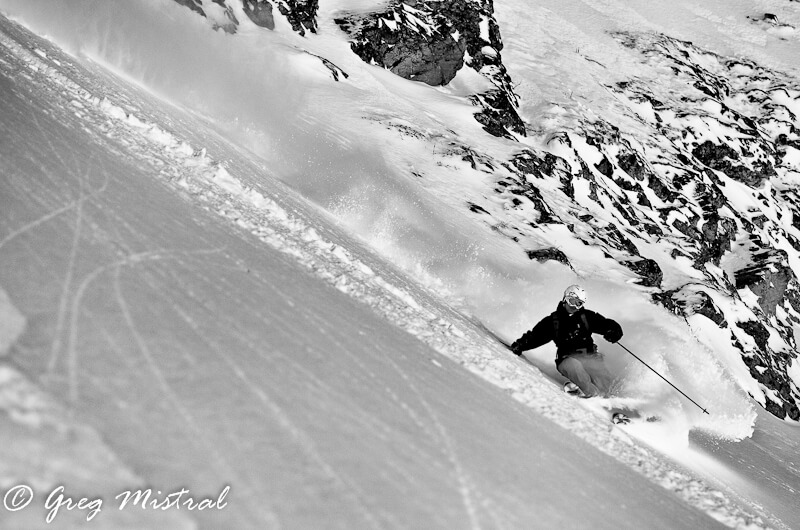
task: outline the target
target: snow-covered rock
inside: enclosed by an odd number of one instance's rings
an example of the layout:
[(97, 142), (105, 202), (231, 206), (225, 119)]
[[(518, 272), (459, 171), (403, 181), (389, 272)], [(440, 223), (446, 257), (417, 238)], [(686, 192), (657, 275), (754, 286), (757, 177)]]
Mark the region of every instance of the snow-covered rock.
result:
[(494, 88), (471, 96), (471, 102), (483, 109), (474, 116), (491, 135), (513, 138), (513, 134), (525, 136), (525, 127), (517, 112), (517, 98), (513, 91), (512, 83), (500, 56), (503, 45), (498, 25), (494, 17), (492, 0), (449, 0), (430, 2), (412, 0), (394, 2), (381, 11), (364, 13), (343, 13), (336, 21), (351, 37), (353, 51), (366, 62), (385, 67), (401, 77), (434, 85), (447, 85), (465, 64), (490, 80)]
[(239, 30), (240, 22), (235, 13), (235, 9), (242, 9), (248, 18), (256, 25), (271, 30), (275, 30), (275, 8), (291, 25), (293, 30), (301, 35), (305, 35), (306, 31), (315, 32), (317, 27), (316, 16), (318, 8), (318, 0), (240, 0), (221, 0), (210, 0), (205, 3), (201, 0), (174, 0), (179, 4), (187, 7), (200, 15), (209, 19), (214, 30), (218, 29), (230, 34), (234, 34)]

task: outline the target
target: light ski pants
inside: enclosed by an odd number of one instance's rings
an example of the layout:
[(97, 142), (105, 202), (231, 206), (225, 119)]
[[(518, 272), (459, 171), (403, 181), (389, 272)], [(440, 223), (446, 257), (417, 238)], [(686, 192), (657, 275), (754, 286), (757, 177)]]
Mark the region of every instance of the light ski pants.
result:
[(613, 379), (613, 378), (605, 364), (602, 355), (598, 353), (592, 354), (579, 354), (568, 356), (557, 365), (557, 370), (580, 388), (587, 397), (591, 397), (599, 395), (604, 396), (608, 395)]

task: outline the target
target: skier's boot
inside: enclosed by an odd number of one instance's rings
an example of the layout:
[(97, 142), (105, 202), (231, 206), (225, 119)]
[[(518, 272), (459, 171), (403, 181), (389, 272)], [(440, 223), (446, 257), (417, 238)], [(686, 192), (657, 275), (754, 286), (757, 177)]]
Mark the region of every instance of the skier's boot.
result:
[(567, 393), (574, 396), (583, 397), (584, 395), (583, 391), (574, 383), (568, 380), (564, 385), (563, 390)]
[(626, 424), (630, 423), (630, 418), (624, 414), (619, 412), (612, 414), (612, 423), (617, 424)]

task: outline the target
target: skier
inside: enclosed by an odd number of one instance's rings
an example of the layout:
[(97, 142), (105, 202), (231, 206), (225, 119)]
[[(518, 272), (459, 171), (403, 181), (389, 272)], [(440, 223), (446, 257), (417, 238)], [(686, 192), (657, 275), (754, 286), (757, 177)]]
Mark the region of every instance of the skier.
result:
[(601, 334), (608, 342), (615, 343), (623, 337), (622, 328), (618, 323), (584, 307), (587, 298), (585, 289), (578, 285), (572, 285), (565, 290), (564, 295), (555, 312), (547, 316), (511, 345), (511, 351), (519, 356), (524, 351), (539, 347), (553, 340), (557, 347), (556, 367), (559, 372), (569, 380), (564, 387), (565, 392), (591, 397), (599, 395), (607, 396), (613, 379), (592, 338), (593, 333)]

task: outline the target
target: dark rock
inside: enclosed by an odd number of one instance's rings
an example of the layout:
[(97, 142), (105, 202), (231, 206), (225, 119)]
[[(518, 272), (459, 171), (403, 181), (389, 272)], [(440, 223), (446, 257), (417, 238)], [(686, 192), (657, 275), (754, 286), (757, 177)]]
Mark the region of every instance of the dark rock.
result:
[(466, 36), (458, 30), (458, 38), (453, 38), (458, 29), (456, 25), (442, 16), (430, 12), (426, 13), (429, 28), (421, 28), (414, 22), (419, 19), (415, 2), (396, 2), (383, 12), (364, 15), (355, 14), (336, 19), (336, 23), (354, 39), (351, 46), (354, 52), (366, 62), (383, 66), (399, 76), (433, 85), (444, 85), (450, 82), (464, 63), (464, 55), (467, 48)]
[(675, 291), (670, 291), (666, 292), (657, 292), (652, 294), (651, 297), (652, 301), (657, 304), (662, 306), (672, 313), (679, 316), (684, 316), (682, 307), (675, 300), (672, 295)]
[(510, 131), (525, 137), (526, 132), (524, 123), (517, 113), (507, 94), (500, 90), (491, 90), (470, 98), (475, 105), (483, 108), (475, 114), (475, 119), (484, 126), (484, 130), (496, 137), (505, 137), (513, 139), (509, 132)]
[(232, 8), (226, 4), (225, 0), (211, 0), (215, 3), (219, 5), (224, 9), (226, 21), (221, 23), (215, 23), (213, 27), (214, 30), (220, 29), (229, 34), (235, 34), (238, 28), (239, 22), (235, 16)]
[(572, 175), (566, 173), (561, 176), (560, 180), (561, 184), (561, 188), (567, 197), (574, 199), (575, 197), (574, 187)]
[(316, 17), (318, 9), (318, 0), (279, 0), (278, 5), (279, 12), (284, 15), (291, 25), (294, 31), (303, 36), (307, 30), (316, 34), (317, 26), (317, 22)]
[(767, 397), (766, 402), (765, 409), (772, 414), (780, 419), (785, 419), (786, 413), (782, 405), (775, 402)]
[(606, 243), (613, 248), (623, 251), (632, 256), (639, 256), (638, 250), (635, 244), (614, 224), (606, 224), (608, 225), (596, 227), (596, 231)]
[(179, 4), (188, 8), (204, 17), (206, 16), (204, 11), (202, 7), (202, 3), (201, 0), (174, 0)]
[[(632, 182), (628, 179), (623, 177), (617, 177), (612, 180), (622, 189), (628, 191), (635, 192), (640, 195), (642, 199), (646, 200), (646, 197), (644, 195), (642, 186), (637, 182)], [(620, 200), (627, 203), (627, 198), (622, 198), (621, 196)]]
[(712, 168), (719, 164), (723, 159), (734, 160), (739, 160), (740, 156), (736, 151), (726, 144), (717, 145), (708, 140), (699, 145), (693, 150), (692, 154), (704, 164)]
[(726, 198), (717, 186), (713, 185), (707, 185), (702, 182), (695, 183), (695, 196), (706, 217), (709, 218), (718, 218), (718, 212), (727, 202)]
[(702, 315), (708, 318), (720, 328), (727, 328), (727, 322), (723, 312), (719, 309), (708, 294), (704, 291), (698, 290), (693, 286), (689, 285), (679, 289), (652, 294), (652, 299), (656, 302), (675, 314), (686, 317), (696, 314)]
[(767, 162), (761, 161), (754, 163), (754, 169), (750, 169), (743, 165), (733, 163), (740, 160), (739, 154), (728, 145), (717, 145), (710, 141), (706, 141), (695, 148), (692, 153), (700, 162), (712, 169), (720, 171), (731, 178), (754, 188), (761, 187), (765, 181), (776, 175), (774, 168)]
[(617, 162), (620, 168), (636, 180), (643, 181), (647, 178), (652, 178), (652, 176), (648, 170), (644, 162), (640, 159), (638, 155), (632, 152), (625, 152), (621, 151), (617, 157)]
[[(700, 232), (695, 227), (693, 223), (688, 223), (683, 221), (679, 219), (673, 220), (672, 226), (681, 233), (685, 236), (691, 241), (700, 239)], [(665, 209), (662, 213), (667, 215), (670, 209)]]
[(753, 225), (757, 226), (758, 228), (763, 229), (765, 225), (768, 221), (768, 219), (764, 214), (754, 217), (752, 220)]
[(620, 263), (642, 277), (638, 283), (647, 287), (660, 287), (663, 277), (663, 273), (660, 267), (656, 261), (648, 258), (642, 258), (638, 260), (626, 261)]
[(672, 180), (673, 186), (678, 190), (680, 190), (689, 183), (698, 180), (697, 174), (689, 171), (686, 171), (681, 174), (675, 175)]
[(775, 392), (776, 400), (767, 395), (765, 408), (772, 414), (782, 419), (788, 417), (795, 421), (800, 420), (800, 409), (798, 409), (796, 401), (797, 397), (792, 390), (791, 381), (785, 373), (785, 368), (780, 369), (766, 362), (758, 355), (745, 355), (743, 359), (748, 368), (751, 375), (756, 381), (768, 389)]
[(737, 226), (734, 220), (727, 218), (714, 215), (703, 223), (701, 230), (702, 237), (701, 244), (701, 249), (695, 260), (695, 268), (699, 268), (704, 264), (710, 262), (718, 266), (721, 259), (724, 254), (731, 249), (731, 242), (736, 239), (737, 230)]
[(312, 55), (309, 51), (309, 55), (315, 57), (321, 61), (325, 67), (329, 70), (334, 81), (340, 81), (340, 78), (348, 79), (349, 75), (331, 61), (323, 57), (313, 54)]
[(559, 219), (555, 216), (553, 211), (544, 199), (540, 191), (534, 186), (526, 182), (521, 187), (509, 188), (510, 192), (527, 198), (534, 206), (539, 215), (538, 222), (542, 224), (558, 223)]
[[(275, 26), (273, 9), (276, 5), (278, 10), (289, 22), (294, 30), (304, 36), (306, 31), (315, 32), (317, 27), (316, 16), (318, 9), (318, 0), (241, 0), (244, 12), (253, 23), (266, 29), (273, 30)], [(211, 0), (224, 9), (226, 21), (222, 23), (216, 22), (213, 29), (221, 29), (227, 33), (234, 34), (238, 29), (239, 24), (229, 3), (237, 0)], [(178, 3), (191, 9), (202, 16), (207, 17), (201, 0), (174, 0)]]
[(769, 337), (769, 332), (765, 326), (760, 322), (752, 320), (751, 321), (741, 322), (737, 322), (737, 326), (743, 330), (755, 340), (756, 344), (761, 351), (768, 351), (767, 345)]
[(257, 25), (266, 29), (273, 30), (275, 26), (273, 14), (273, 4), (268, 0), (242, 0), (244, 10), (250, 20)]
[[(647, 197), (643, 190), (639, 190), (637, 194), (637, 204), (643, 207), (648, 209), (652, 209), (653, 205)], [(657, 232), (651, 232), (648, 230), (651, 235), (654, 233), (660, 235), (664, 232), (653, 225), (647, 225), (645, 226), (652, 226), (657, 229)]]
[(572, 266), (567, 256), (560, 250), (554, 247), (550, 247), (534, 250), (530, 250), (526, 251), (528, 257), (532, 260), (536, 260), (543, 263), (547, 261), (554, 260), (569, 266)]
[(699, 314), (708, 318), (721, 328), (727, 327), (727, 322), (723, 313), (716, 305), (708, 294), (702, 291), (697, 291), (697, 299), (692, 300), (691, 306), (687, 304), (687, 308), (690, 312), (690, 314)]
[(435, 86), (448, 84), (465, 64), (482, 74), (497, 88), (471, 97), (472, 103), (483, 108), (474, 116), (490, 134), (500, 137), (514, 138), (514, 134), (524, 136), (526, 132), (524, 124), (516, 109), (517, 102), (510, 79), (500, 57), (502, 46), (499, 29), (493, 17), (493, 6), (491, 0), (472, 1), (468, 0), (444, 0), (424, 2), (416, 0), (395, 0), (383, 11), (365, 14), (357, 13), (345, 14), (334, 21), (352, 38), (351, 48), (363, 61), (381, 66), (404, 78)]
[(613, 166), (605, 156), (603, 156), (602, 160), (594, 167), (603, 175), (608, 178), (612, 177), (614, 170)]
[(534, 153), (533, 151), (526, 149), (512, 158), (511, 162), (514, 167), (525, 175), (530, 175), (539, 178), (543, 175), (550, 176), (569, 174), (569, 166), (565, 160), (548, 152), (541, 154)]
[(660, 237), (664, 236), (664, 232), (656, 223), (647, 222), (643, 224), (644, 230), (651, 236)]
[(469, 202), (471, 203), (468, 203), (469, 208), (473, 213), (477, 213), (490, 215), (489, 212), (482, 207), (476, 204)]
[(463, 65), (464, 61), (465, 42), (456, 41), (449, 37), (429, 41), (420, 33), (409, 31), (396, 34), (398, 39), (386, 42), (386, 49), (381, 51), (382, 55), (381, 60), (384, 66), (394, 73), (404, 78), (425, 83), (431, 85), (444, 85), (454, 78)]
[(759, 305), (767, 315), (775, 316), (777, 306), (784, 301), (789, 282), (797, 279), (788, 264), (788, 254), (782, 250), (766, 249), (753, 255), (751, 264), (735, 272), (735, 283), (737, 289), (749, 288), (759, 299)]
[(653, 191), (660, 200), (666, 203), (671, 203), (675, 201), (678, 195), (677, 192), (672, 191), (669, 187), (662, 182), (658, 177), (653, 174), (649, 174), (647, 183), (649, 188)]

